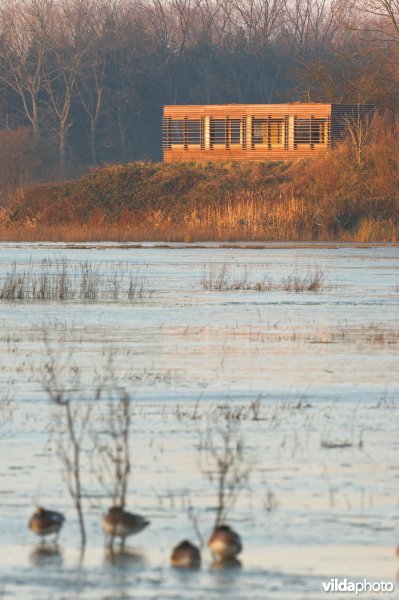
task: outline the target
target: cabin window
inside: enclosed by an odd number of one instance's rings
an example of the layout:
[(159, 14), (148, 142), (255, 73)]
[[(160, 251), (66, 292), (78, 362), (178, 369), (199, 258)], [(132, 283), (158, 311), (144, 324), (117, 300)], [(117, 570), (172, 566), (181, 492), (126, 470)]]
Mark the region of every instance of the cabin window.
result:
[(295, 125), (294, 137), (295, 137), (294, 144), (311, 144), (311, 120), (303, 118), (297, 118)]
[(170, 145), (184, 145), (184, 120), (170, 120)]
[(317, 119), (297, 118), (295, 126), (295, 144), (327, 144), (327, 119)]
[(267, 129), (268, 119), (254, 119), (253, 122), (253, 143), (260, 144), (267, 143)]
[(187, 145), (200, 145), (201, 141), (201, 137), (200, 133), (201, 129), (200, 124), (200, 120), (187, 120)]
[(268, 118), (270, 119), (254, 119), (253, 124), (253, 144), (267, 144), (271, 146), (284, 145), (284, 119)]
[(272, 146), (275, 145), (282, 145), (284, 142), (284, 119), (269, 119), (269, 129), (268, 133), (269, 137), (269, 142)]
[(232, 119), (230, 123), (230, 144), (233, 145), (237, 145), (241, 144), (241, 120), (239, 119)]
[(225, 120), (212, 119), (210, 125), (210, 140), (212, 145), (226, 145), (226, 124)]
[(313, 119), (311, 126), (311, 144), (327, 144), (327, 119)]

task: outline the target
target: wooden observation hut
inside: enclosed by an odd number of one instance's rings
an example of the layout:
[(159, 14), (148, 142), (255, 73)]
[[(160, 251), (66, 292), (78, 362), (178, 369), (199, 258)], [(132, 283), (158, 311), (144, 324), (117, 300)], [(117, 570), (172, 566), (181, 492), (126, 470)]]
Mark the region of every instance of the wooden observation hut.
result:
[(290, 160), (308, 157), (327, 150), (336, 141), (342, 139), (346, 128), (351, 126), (356, 127), (373, 109), (372, 105), (304, 103), (288, 103), (286, 104), (238, 104), (216, 105), (181, 105), (165, 106), (163, 114), (163, 157), (165, 162), (180, 161), (247, 161)]

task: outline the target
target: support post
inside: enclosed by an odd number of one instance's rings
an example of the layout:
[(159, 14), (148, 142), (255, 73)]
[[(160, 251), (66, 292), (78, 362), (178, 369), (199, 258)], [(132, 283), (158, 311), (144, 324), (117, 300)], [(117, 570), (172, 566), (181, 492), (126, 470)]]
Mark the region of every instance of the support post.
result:
[(205, 115), (204, 120), (204, 146), (205, 150), (209, 150), (211, 148), (210, 137), (210, 117)]

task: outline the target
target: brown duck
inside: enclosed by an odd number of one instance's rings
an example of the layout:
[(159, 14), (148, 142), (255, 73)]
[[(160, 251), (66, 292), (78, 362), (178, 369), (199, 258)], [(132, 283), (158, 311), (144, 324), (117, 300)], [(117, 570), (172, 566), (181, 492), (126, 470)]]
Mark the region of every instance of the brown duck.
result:
[(55, 541), (57, 540), (60, 531), (65, 520), (65, 518), (60, 512), (49, 510), (39, 507), (32, 516), (29, 521), (29, 527), (35, 534), (44, 538), (49, 535), (55, 534)]
[(141, 516), (124, 510), (123, 507), (113, 506), (103, 515), (101, 523), (103, 530), (109, 535), (112, 541), (116, 537), (121, 538), (123, 543), (127, 537), (138, 533), (148, 526), (150, 522)]
[(184, 540), (173, 549), (171, 556), (171, 565), (176, 568), (195, 569), (200, 567), (201, 562), (201, 558), (199, 549), (188, 541)]
[(215, 559), (225, 561), (235, 558), (242, 550), (242, 543), (239, 535), (227, 525), (219, 525), (221, 526), (216, 526), (208, 542), (208, 545)]

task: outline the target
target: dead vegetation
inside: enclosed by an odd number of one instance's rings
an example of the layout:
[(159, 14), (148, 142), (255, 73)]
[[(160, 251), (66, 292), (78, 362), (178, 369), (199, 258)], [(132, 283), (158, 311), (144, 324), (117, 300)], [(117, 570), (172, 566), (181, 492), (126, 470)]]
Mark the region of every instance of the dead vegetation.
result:
[(212, 164), (190, 163), (133, 163), (97, 169), (76, 180), (54, 185), (38, 186), (15, 195), (6, 206), (0, 209), (0, 240), (93, 241), (161, 241), (165, 242), (220, 241), (320, 241), (395, 242), (399, 237), (397, 174), (399, 159), (397, 139), (399, 120), (380, 117), (374, 130), (373, 137), (361, 151), (360, 164), (349, 138), (326, 154), (294, 163), (216, 163)]
[(26, 268), (20, 268), (15, 262), (10, 271), (0, 278), (0, 300), (12, 302), (19, 301), (74, 301), (94, 302), (103, 300), (137, 302), (149, 297), (152, 293), (149, 286), (149, 281), (144, 271), (138, 267), (135, 268), (123, 263), (104, 263), (96, 266), (88, 261), (73, 263), (65, 258), (59, 258), (51, 259), (47, 258), (38, 263), (30, 262)]
[(325, 439), (321, 440), (321, 448), (328, 449), (341, 449), (352, 448), (354, 444), (347, 440), (338, 440)]
[(55, 437), (56, 449), (62, 466), (65, 482), (75, 508), (78, 517), (81, 548), (85, 548), (87, 540), (87, 533), (85, 521), (83, 500), (85, 496), (82, 479), (83, 475), (82, 463), (87, 439), (88, 428), (94, 407), (100, 396), (98, 389), (94, 391), (94, 398), (88, 398), (81, 395), (81, 374), (79, 369), (75, 366), (70, 369), (71, 379), (67, 385), (61, 378), (63, 364), (67, 363), (69, 357), (63, 357), (61, 353), (53, 351), (46, 337), (45, 342), (47, 353), (47, 360), (43, 366), (41, 377), (43, 387), (52, 403), (57, 409), (55, 419), (52, 425), (52, 432)]
[(1, 426), (11, 421), (13, 413), (12, 395), (10, 390), (3, 390), (0, 394), (0, 426)]
[[(130, 394), (119, 384), (112, 360), (113, 352), (109, 351), (105, 373), (101, 378), (85, 381), (82, 370), (72, 361), (72, 351), (67, 351), (64, 340), (56, 349), (50, 345), (47, 332), (44, 332), (43, 340), (45, 345), (47, 358), (41, 369), (41, 383), (56, 411), (51, 426), (51, 436), (54, 440), (57, 453), (59, 457), (66, 486), (71, 497), (78, 517), (82, 551), (87, 544), (87, 531), (85, 519), (85, 505), (91, 498), (107, 496), (114, 506), (125, 507), (131, 468), (131, 449), (130, 445), (132, 416), (132, 404)], [(96, 489), (93, 480), (102, 487), (100, 494)]]
[(215, 519), (215, 527), (225, 521), (229, 513), (234, 506), (241, 491), (247, 485), (251, 469), (243, 436), (240, 427), (240, 421), (231, 417), (231, 413), (222, 409), (215, 409), (207, 418), (206, 430), (201, 434), (200, 451), (200, 467), (201, 471), (215, 489), (217, 501)]
[(204, 290), (229, 291), (249, 291), (264, 292), (281, 291), (298, 293), (303, 292), (319, 292), (325, 289), (325, 274), (320, 268), (316, 267), (300, 273), (296, 270), (291, 274), (277, 282), (272, 280), (269, 276), (265, 275), (257, 279), (251, 278), (247, 267), (241, 267), (225, 263), (218, 265), (214, 263), (209, 263), (204, 266), (200, 281), (200, 287)]
[(108, 379), (101, 385), (100, 397), (106, 405), (97, 416), (96, 423), (92, 425), (91, 434), (94, 450), (92, 458), (93, 470), (101, 486), (112, 501), (112, 505), (125, 508), (129, 478), (131, 470), (130, 451), (130, 443), (132, 416), (132, 405), (131, 398), (127, 391), (119, 386), (112, 370)]

